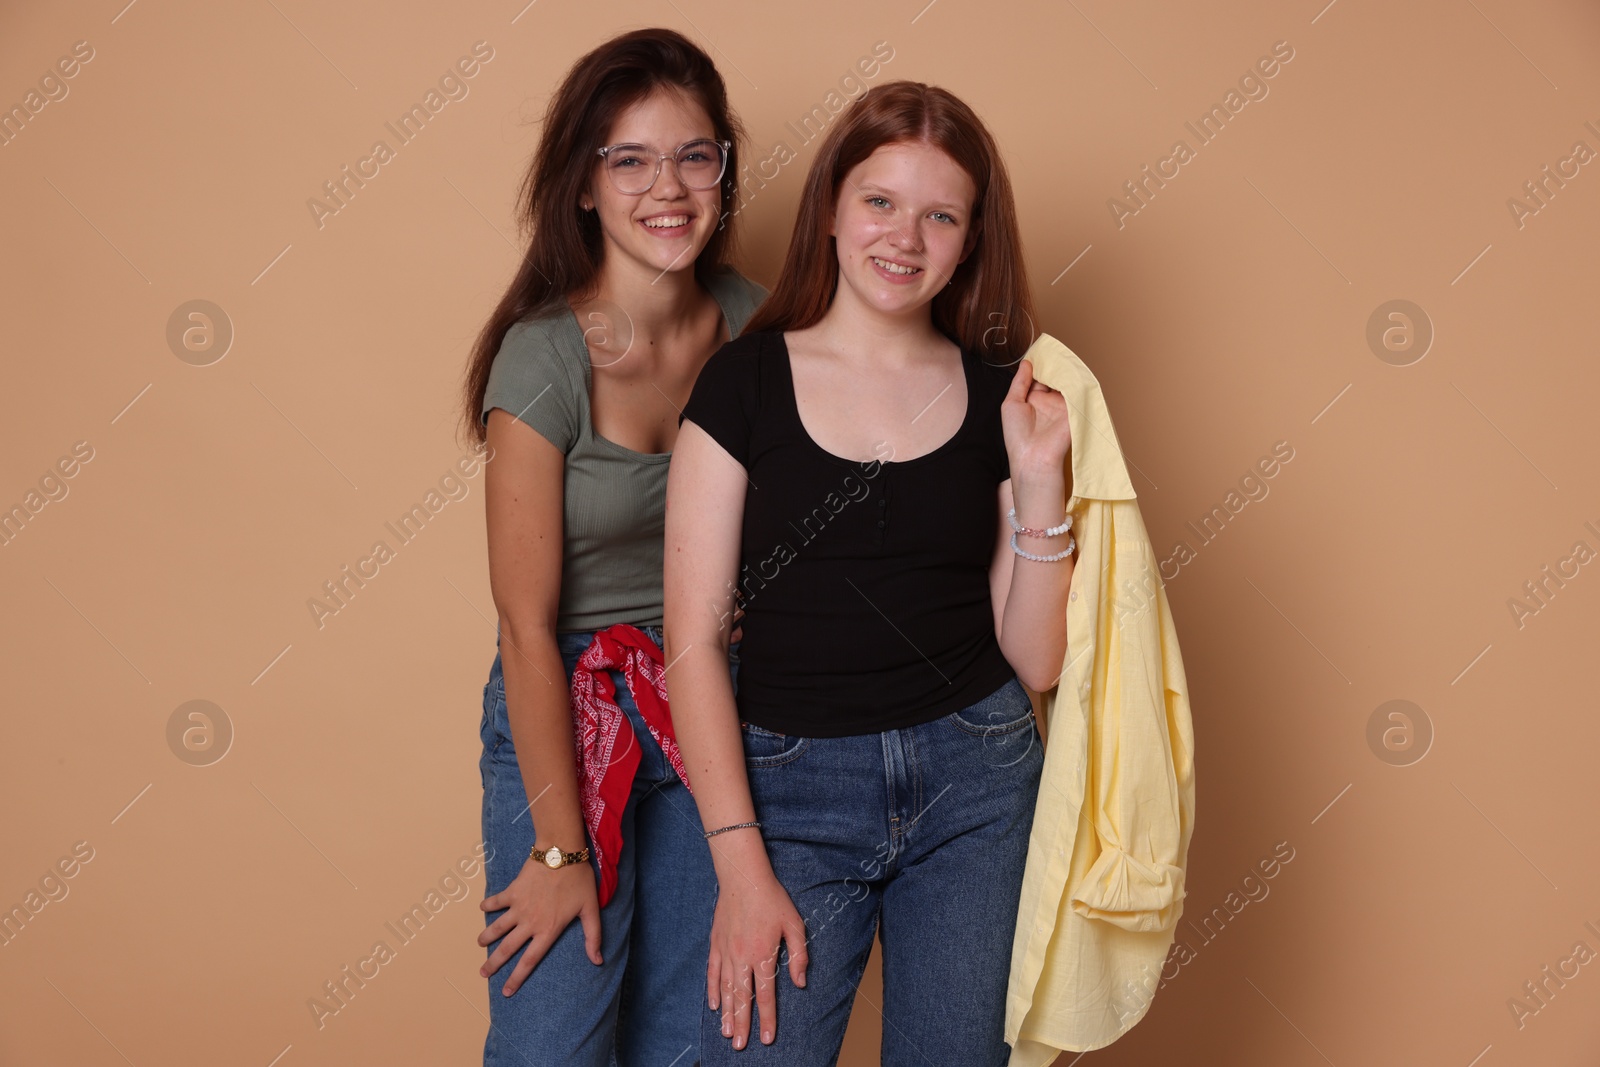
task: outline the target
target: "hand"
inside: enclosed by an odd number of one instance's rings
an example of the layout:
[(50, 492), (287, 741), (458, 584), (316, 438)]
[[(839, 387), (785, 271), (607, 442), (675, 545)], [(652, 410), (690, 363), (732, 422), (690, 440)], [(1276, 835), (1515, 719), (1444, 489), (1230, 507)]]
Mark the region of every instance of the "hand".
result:
[(1004, 435), (1013, 476), (1033, 472), (1060, 474), (1071, 443), (1071, 434), (1066, 401), (1062, 394), (1034, 379), (1031, 362), (1025, 359), (1019, 365), (1001, 410)]
[(525, 942), (527, 947), (503, 988), (503, 996), (512, 996), (575, 917), (582, 921), (587, 955), (596, 966), (602, 963), (600, 910), (595, 873), (588, 863), (576, 863), (552, 870), (531, 858), (506, 890), (486, 898), (479, 906), (484, 912), (506, 910), (478, 936), (477, 943), (484, 948), (503, 936), (500, 944), (480, 969), (480, 976), (486, 978), (500, 969)]
[(708, 1003), (711, 1010), (722, 1010), (722, 1036), (733, 1038), (733, 1049), (744, 1049), (749, 1037), (752, 993), (761, 1019), (761, 1041), (769, 1045), (775, 1040), (777, 1021), (775, 993), (779, 940), (788, 946), (790, 978), (796, 987), (804, 987), (808, 958), (804, 923), (783, 886), (770, 874), (753, 884), (741, 876), (737, 885), (720, 893), (714, 913), (707, 976)]

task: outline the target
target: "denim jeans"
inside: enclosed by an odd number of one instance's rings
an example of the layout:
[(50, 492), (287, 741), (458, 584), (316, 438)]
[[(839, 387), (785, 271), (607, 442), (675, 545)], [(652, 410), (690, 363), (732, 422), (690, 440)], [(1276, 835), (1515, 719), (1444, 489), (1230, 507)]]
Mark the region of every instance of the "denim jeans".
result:
[[(557, 1064), (579, 1067), (691, 1067), (699, 1062), (699, 1019), (703, 1008), (709, 932), (717, 882), (695, 804), (650, 733), (619, 672), (612, 671), (616, 702), (628, 717), (642, 758), (622, 819), (624, 840), (615, 894), (601, 912), (603, 966), (588, 960), (581, 923), (574, 919), (513, 997), (501, 992), (525, 945), (489, 979), (491, 1018), (484, 1049), (485, 1067)], [(500, 654), (496, 655), (485, 690), (482, 724), (483, 833), (490, 851), (486, 866), (486, 896), (503, 891), (520, 872), (535, 841), (535, 828), (510, 732)], [(558, 645), (568, 677), (593, 633), (559, 633)], [(641, 627), (659, 646), (662, 635), (659, 627)], [(486, 925), (505, 912), (486, 912)], [(557, 842), (570, 851), (580, 843)]]
[(834, 738), (786, 736), (743, 724), (742, 731), (752, 798), (774, 872), (806, 922), (809, 959), (805, 988), (796, 988), (789, 978), (787, 948), (780, 953), (776, 976), (776, 1041), (762, 1045), (757, 1011), (746, 1047), (738, 1052), (720, 1032), (720, 1013), (702, 1006), (702, 1062), (711, 1065), (830, 1067), (837, 1062), (851, 1008), (876, 932), (883, 946), (882, 1063), (886, 1067), (1004, 1067), (1011, 1052), (1003, 1040), (1004, 1006), (1021, 884), (1043, 759), (1032, 705), (1015, 678), (973, 706), (924, 724), (880, 733)]

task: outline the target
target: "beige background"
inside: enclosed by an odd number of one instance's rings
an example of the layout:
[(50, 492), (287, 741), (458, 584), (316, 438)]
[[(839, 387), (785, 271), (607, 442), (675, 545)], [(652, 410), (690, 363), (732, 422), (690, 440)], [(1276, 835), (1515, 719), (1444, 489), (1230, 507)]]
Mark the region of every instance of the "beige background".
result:
[[(662, 23), (712, 46), (761, 159), (782, 138), (800, 157), (748, 203), (742, 262), (756, 279), (775, 279), (810, 147), (787, 130), (882, 40), (894, 53), (877, 77), (937, 81), (969, 99), (999, 136), (1016, 179), (1042, 325), (1083, 355), (1104, 383), (1159, 555), (1186, 539), (1195, 555), (1167, 571), (1194, 703), (1199, 799), (1183, 938), (1192, 951), (1142, 1024), (1093, 1063), (1579, 1065), (1600, 1057), (1600, 965), (1583, 966), (1518, 1022), (1507, 1002), (1585, 943), (1600, 952), (1594, 686), (1586, 684), (1600, 619), (1600, 567), (1582, 566), (1519, 623), (1508, 602), (1584, 543), (1600, 550), (1594, 328), (1600, 165), (1585, 165), (1519, 226), (1507, 202), (1582, 142), (1600, 150), (1600, 12), (1578, 0), (1188, 4), (907, 2), (349, 5), (283, 0), (230, 4), (10, 4), (0, 23), (0, 104), (18, 103), (80, 39), (95, 55), (0, 153), (4, 225), (0, 507), (16, 505), (78, 441), (94, 455), (0, 552), (0, 645), (5, 655), (0, 907), (19, 906), (78, 841), (93, 855), (0, 951), (0, 1063), (317, 1065), (476, 1062), (486, 1022), (479, 948), (481, 874), (319, 1031), (307, 1004), (479, 841), (478, 717), (493, 646), (479, 476), (320, 630), (305, 603), (435, 485), (467, 449), (454, 435), (455, 390), (466, 350), (519, 255), (510, 212), (546, 97), (571, 60), (615, 30)], [(376, 140), (480, 39), (494, 59), (336, 215), (317, 227), (306, 202)], [(220, 362), (191, 366), (168, 347), (168, 318), (194, 298), (216, 303), (236, 333)], [(234, 732), (224, 759), (195, 767), (169, 748), (168, 721), (188, 700), (214, 701)], [(1396, 298), (1417, 304), (1436, 334), (1422, 359), (1397, 367), (1367, 343), (1368, 318)], [(1209, 145), (1186, 130), (1281, 40), (1294, 54)], [(1107, 202), (1182, 137), (1196, 155), (1120, 229)], [(1209, 544), (1186, 525), (1245, 499), (1239, 480), (1281, 440), (1295, 453)], [(863, 985), (844, 1063), (877, 1062), (876, 970)], [(1413, 701), (1411, 745), (1368, 744), (1368, 720), (1387, 700)], [(1265, 883), (1245, 879), (1283, 841), (1295, 857)], [(1231, 903), (1240, 911), (1206, 938), (1200, 918)]]

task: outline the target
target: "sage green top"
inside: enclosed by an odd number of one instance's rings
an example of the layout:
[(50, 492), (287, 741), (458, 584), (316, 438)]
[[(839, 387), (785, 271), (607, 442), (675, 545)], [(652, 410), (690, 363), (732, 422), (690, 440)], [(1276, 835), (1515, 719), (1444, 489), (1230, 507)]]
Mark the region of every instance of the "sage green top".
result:
[[(596, 434), (592, 426), (589, 397), (593, 373), (582, 328), (570, 308), (563, 306), (559, 311), (518, 322), (509, 329), (492, 364), (481, 413), (484, 423), (491, 408), (500, 407), (526, 423), (565, 453), (564, 546), (557, 630), (564, 632), (600, 629), (616, 623), (659, 626), (664, 623), (663, 564), (665, 493), (670, 453), (650, 454), (633, 451)], [(708, 288), (720, 306), (731, 337), (738, 337), (767, 290), (730, 269), (707, 280)]]

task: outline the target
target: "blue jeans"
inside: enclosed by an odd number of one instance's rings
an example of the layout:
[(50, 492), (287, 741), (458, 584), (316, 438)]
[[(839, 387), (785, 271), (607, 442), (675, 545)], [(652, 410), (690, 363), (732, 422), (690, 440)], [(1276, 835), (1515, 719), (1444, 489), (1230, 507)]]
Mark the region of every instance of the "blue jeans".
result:
[[(588, 960), (581, 923), (574, 919), (514, 995), (505, 998), (501, 991), (526, 946), (489, 978), (491, 1018), (483, 1055), (486, 1067), (558, 1064), (579, 1067), (691, 1067), (699, 1061), (699, 1017), (704, 1006), (706, 964), (716, 879), (695, 804), (650, 733), (619, 672), (612, 671), (616, 702), (629, 718), (642, 758), (622, 820), (623, 842), (615, 894), (601, 912), (603, 966)], [(501, 657), (498, 651), (485, 687), (480, 767), (484, 791), (482, 817), (486, 852), (486, 896), (503, 891), (523, 868), (536, 835), (507, 717)], [(558, 645), (568, 677), (593, 633), (559, 633)], [(659, 627), (641, 627), (659, 646), (662, 635)], [(486, 925), (505, 912), (486, 912)]]
[(777, 1037), (771, 1046), (761, 1044), (758, 1011), (745, 1049), (736, 1052), (720, 1030), (720, 1014), (702, 1006), (702, 1063), (710, 1065), (829, 1067), (837, 1062), (849, 1014), (876, 932), (883, 946), (882, 1063), (886, 1067), (1004, 1067), (1010, 1051), (1003, 1038), (1005, 999), (1023, 870), (1044, 757), (1031, 703), (1020, 683), (1013, 679), (978, 703), (932, 722), (881, 733), (835, 738), (786, 736), (744, 724), (742, 730), (752, 797), (773, 869), (806, 923), (809, 960), (805, 988), (795, 988), (789, 977), (787, 948), (780, 953), (776, 975)]

